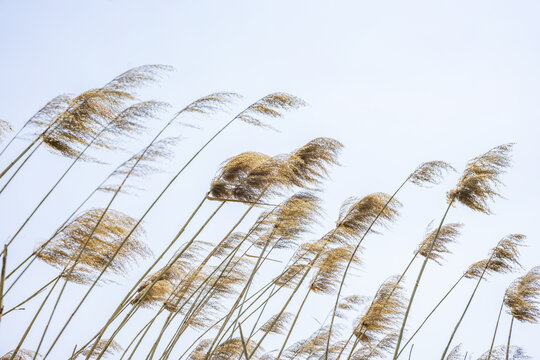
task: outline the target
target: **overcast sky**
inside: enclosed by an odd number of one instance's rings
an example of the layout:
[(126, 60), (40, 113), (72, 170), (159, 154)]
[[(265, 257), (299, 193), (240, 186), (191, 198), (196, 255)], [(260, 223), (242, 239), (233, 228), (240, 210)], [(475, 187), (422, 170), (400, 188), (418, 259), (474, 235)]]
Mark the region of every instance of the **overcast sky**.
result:
[[(279, 133), (234, 123), (191, 166), (146, 221), (148, 241), (156, 252), (166, 244), (205, 192), (221, 161), (244, 151), (259, 151), (273, 155), (288, 152), (319, 136), (335, 138), (344, 144), (340, 167), (333, 168), (324, 187), (325, 220), (314, 231), (314, 239), (332, 227), (344, 199), (380, 191), (391, 193), (421, 161), (446, 160), (461, 172), (468, 160), (502, 143), (515, 142), (514, 166), (504, 177), (503, 198), (492, 204), (494, 215), (486, 216), (459, 205), (450, 211), (448, 222), (464, 222), (462, 234), (442, 267), (429, 263), (408, 323), (412, 330), (470, 263), (482, 259), (501, 237), (514, 232), (529, 236), (521, 258), (524, 269), (514, 274), (495, 275), (483, 283), (454, 341), (476, 357), (488, 349), (503, 291), (514, 278), (540, 263), (538, 211), (540, 165), (538, 148), (540, 79), (540, 4), (535, 1), (168, 1), (103, 0), (83, 1), (0, 1), (0, 118), (9, 121), (16, 130), (50, 98), (62, 93), (77, 93), (102, 85), (126, 69), (145, 64), (168, 64), (177, 70), (141, 95), (172, 103), (171, 114), (193, 100), (214, 91), (233, 91), (245, 96), (233, 105), (229, 114), (220, 113), (210, 118), (189, 118), (202, 129), (174, 129), (183, 139), (168, 173), (144, 180), (139, 196), (123, 197), (113, 207), (137, 217), (189, 156), (239, 110), (270, 92), (285, 91), (303, 98), (310, 106), (293, 112), (274, 124)], [(399, 220), (380, 235), (366, 238), (362, 267), (351, 277), (345, 292), (372, 295), (384, 279), (403, 270), (430, 220), (439, 220), (446, 207), (446, 191), (454, 186), (460, 173), (448, 175), (442, 184), (426, 190), (409, 184), (398, 197), (403, 204)], [(21, 234), (8, 259), (14, 264), (45, 239), (127, 153), (108, 155), (109, 165), (82, 164), (75, 168)], [(0, 196), (0, 239), (7, 241), (70, 162), (42, 150), (22, 170), (12, 185)], [(144, 266), (133, 268), (133, 275), (97, 290), (55, 350), (56, 357), (63, 358), (98, 329)], [(470, 279), (462, 284), (414, 342), (413, 359), (438, 358), (474, 285)], [(33, 301), (26, 310), (1, 320), (0, 331), (0, 355), (14, 348), (38, 302)], [(332, 299), (314, 297), (292, 339), (309, 335), (325, 317)], [(523, 346), (532, 357), (540, 360), (540, 326), (514, 323), (513, 344)], [(234, 205), (203, 236), (206, 241), (216, 241), (244, 208)], [(64, 311), (52, 326), (56, 330), (85, 289), (72, 285)], [(36, 287), (55, 273), (50, 267), (40, 264), (26, 281)], [(0, 160), (3, 168), (26, 144), (20, 140)], [(505, 343), (510, 317), (504, 315), (497, 344)], [(6, 298), (6, 305), (23, 297), (29, 290), (22, 286)], [(24, 346), (33, 350), (39, 340), (39, 331), (32, 332)], [(416, 264), (406, 282), (409, 292), (420, 264)], [(93, 199), (92, 206), (104, 206), (107, 197)], [(122, 346), (131, 338), (129, 331), (118, 338)], [(145, 138), (128, 146), (134, 150), (143, 146)], [(146, 136), (157, 132), (157, 122)]]

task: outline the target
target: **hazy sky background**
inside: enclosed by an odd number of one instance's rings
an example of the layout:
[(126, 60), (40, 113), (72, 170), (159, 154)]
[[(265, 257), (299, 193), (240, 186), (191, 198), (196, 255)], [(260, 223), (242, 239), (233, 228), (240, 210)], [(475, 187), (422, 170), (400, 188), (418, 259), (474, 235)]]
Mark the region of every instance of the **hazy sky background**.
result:
[[(0, 1), (0, 118), (9, 121), (16, 130), (46, 102), (60, 93), (75, 93), (101, 86), (126, 69), (145, 64), (169, 64), (177, 70), (142, 95), (172, 103), (170, 114), (197, 98), (215, 91), (234, 91), (243, 95), (228, 114), (220, 113), (210, 118), (185, 118), (203, 129), (177, 129), (170, 133), (183, 135), (176, 160), (168, 166), (169, 172), (138, 183), (147, 190), (134, 197), (124, 196), (113, 207), (137, 218), (172, 175), (200, 145), (238, 111), (270, 92), (284, 91), (304, 98), (311, 106), (292, 112), (274, 124), (282, 132), (278, 133), (236, 124), (219, 137), (181, 177), (146, 222), (148, 242), (158, 254), (207, 190), (209, 182), (223, 160), (246, 150), (275, 154), (288, 152), (319, 136), (336, 138), (345, 145), (339, 168), (333, 168), (324, 190), (325, 220), (313, 233), (313, 239), (330, 229), (344, 199), (381, 191), (391, 193), (421, 161), (447, 160), (461, 172), (467, 161), (499, 144), (515, 141), (514, 166), (503, 178), (505, 186), (492, 208), (494, 215), (486, 216), (459, 205), (451, 211), (447, 222), (464, 222), (462, 234), (442, 268), (430, 262), (407, 324), (412, 331), (469, 264), (487, 256), (490, 249), (507, 233), (523, 233), (529, 237), (522, 256), (523, 272), (540, 263), (538, 213), (540, 163), (538, 157), (540, 74), (540, 4), (535, 1), (180, 1)], [(460, 173), (447, 176), (443, 184), (426, 190), (409, 184), (398, 197), (403, 204), (400, 219), (381, 235), (366, 238), (362, 268), (349, 278), (346, 292), (371, 296), (384, 279), (403, 270), (430, 221), (441, 217), (446, 205), (445, 192), (454, 186)], [(109, 155), (110, 165), (79, 164), (38, 212), (9, 254), (12, 265), (46, 239), (80, 202), (128, 153)], [(0, 240), (8, 240), (70, 161), (42, 150), (0, 197)], [(454, 341), (476, 357), (488, 349), (503, 292), (517, 274), (495, 275), (483, 283)], [(96, 290), (56, 349), (54, 358), (66, 358), (76, 344), (82, 344), (99, 328), (143, 269), (141, 264), (127, 278)], [(465, 280), (415, 341), (413, 360), (439, 357), (475, 283)], [(0, 355), (14, 348), (34, 310), (37, 300), (24, 311), (3, 319), (0, 328)], [(309, 335), (325, 317), (332, 300), (314, 296), (291, 340)], [(512, 344), (523, 346), (532, 357), (540, 360), (540, 326), (515, 323)], [(202, 235), (202, 240), (217, 241), (245, 208), (235, 204)], [(52, 325), (55, 331), (82, 295), (83, 288), (72, 284), (63, 312)], [(35, 288), (57, 272), (42, 264), (32, 273)], [(6, 307), (30, 292), (23, 284), (6, 299)], [(510, 317), (504, 314), (496, 344), (506, 341)], [(3, 166), (25, 146), (21, 140), (1, 160)], [(144, 139), (128, 146), (135, 151), (159, 128), (157, 121)], [(33, 331), (24, 346), (33, 350), (41, 333)], [(406, 280), (410, 290), (419, 267), (417, 263)], [(214, 207), (212, 203), (192, 226), (193, 230)], [(124, 347), (132, 334), (128, 331), (117, 338)], [(95, 198), (89, 206), (103, 206), (106, 196)], [(44, 346), (51, 344), (52, 331)], [(271, 340), (264, 348), (272, 350)]]

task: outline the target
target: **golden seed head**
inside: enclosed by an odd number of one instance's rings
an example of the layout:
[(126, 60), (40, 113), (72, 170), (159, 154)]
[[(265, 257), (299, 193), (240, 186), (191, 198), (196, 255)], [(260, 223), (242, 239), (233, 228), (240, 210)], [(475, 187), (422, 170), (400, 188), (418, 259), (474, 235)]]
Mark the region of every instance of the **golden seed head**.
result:
[(494, 148), (482, 155), (473, 159), (468, 163), (466, 168), (455, 189), (449, 191), (447, 195), (448, 201), (457, 201), (474, 210), (487, 214), (491, 213), (488, 205), (488, 201), (500, 196), (497, 188), (501, 184), (500, 175), (504, 173), (511, 163), (510, 157), (513, 144), (504, 144)]
[(533, 268), (526, 274), (520, 277), (513, 282), (506, 291), (504, 301), (505, 305), (509, 308), (509, 312), (513, 317), (522, 322), (537, 323), (540, 321), (540, 265)]

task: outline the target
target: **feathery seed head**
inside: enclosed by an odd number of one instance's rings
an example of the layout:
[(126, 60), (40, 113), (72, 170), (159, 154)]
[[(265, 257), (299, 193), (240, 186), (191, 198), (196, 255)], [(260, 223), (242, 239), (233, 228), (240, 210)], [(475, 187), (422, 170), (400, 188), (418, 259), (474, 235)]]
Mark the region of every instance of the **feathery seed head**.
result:
[(537, 323), (540, 321), (540, 265), (533, 268), (526, 274), (515, 280), (506, 291), (504, 301), (505, 305), (509, 308), (509, 312), (513, 317), (522, 322)]
[(447, 197), (449, 202), (455, 200), (472, 209), (489, 215), (491, 212), (488, 206), (488, 201), (501, 196), (498, 192), (497, 187), (501, 184), (500, 175), (505, 172), (511, 163), (510, 157), (513, 144), (504, 144), (494, 148), (482, 155), (473, 159), (468, 163), (466, 168), (455, 189), (449, 191)]
[[(127, 215), (117, 211), (109, 209), (102, 218), (103, 209), (92, 209), (85, 212), (67, 224), (54, 236), (49, 244), (37, 254), (38, 258), (51, 265), (61, 268), (74, 267), (68, 280), (82, 283), (86, 283), (92, 280), (93, 274), (100, 272), (118, 248), (124, 239), (131, 231), (137, 221)], [(138, 227), (120, 249), (118, 253), (106, 270), (111, 273), (123, 274), (129, 264), (141, 257), (149, 256), (150, 251), (142, 241), (145, 231)], [(73, 262), (81, 252), (83, 245), (88, 242), (75, 265)], [(100, 218), (100, 224), (94, 229)], [(66, 277), (68, 272), (62, 275)]]
[(426, 184), (432, 184), (436, 185), (441, 181), (443, 176), (443, 172), (447, 173), (455, 170), (451, 165), (443, 161), (431, 161), (422, 163), (410, 176), (408, 180), (412, 183), (419, 186), (426, 186)]
[[(437, 240), (433, 246), (431, 253), (429, 258), (440, 265), (443, 255), (449, 253), (448, 245), (454, 242), (457, 236), (459, 236), (459, 229), (464, 225), (459, 223), (453, 223), (449, 224), (446, 224), (441, 227), (437, 236)], [(422, 256), (426, 257), (437, 232), (437, 230), (432, 230), (430, 224), (425, 239), (421, 242), (416, 251)]]

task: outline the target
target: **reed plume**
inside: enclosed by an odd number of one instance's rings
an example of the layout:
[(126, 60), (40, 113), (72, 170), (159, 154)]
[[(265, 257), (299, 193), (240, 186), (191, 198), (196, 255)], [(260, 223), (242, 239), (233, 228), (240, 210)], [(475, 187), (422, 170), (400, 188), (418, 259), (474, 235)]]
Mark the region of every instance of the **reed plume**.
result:
[[(96, 272), (100, 272), (107, 263), (111, 256), (117, 249), (124, 236), (129, 232), (136, 220), (118, 211), (109, 210), (101, 222), (100, 226), (94, 231), (83, 251), (81, 250), (97, 221), (103, 214), (104, 209), (92, 209), (85, 212), (69, 223), (52, 239), (51, 243), (38, 254), (39, 259), (51, 265), (64, 269), (62, 275), (67, 280), (85, 284), (92, 281)], [(148, 256), (150, 252), (142, 240), (144, 233), (143, 229), (139, 229), (122, 248), (112, 263), (108, 266), (107, 271), (117, 274), (125, 273), (128, 263), (135, 262), (138, 258)]]
[[(398, 276), (393, 276), (384, 281), (377, 291), (375, 296), (371, 304), (366, 311), (355, 323), (353, 333), (356, 339), (355, 344), (362, 343), (373, 344), (396, 329), (403, 314), (405, 309), (405, 301), (402, 286), (397, 285)], [(354, 351), (354, 344), (351, 353)]]
[[(429, 259), (442, 266), (442, 260), (444, 255), (452, 252), (448, 249), (448, 245), (455, 242), (460, 233), (459, 231), (463, 224), (459, 223), (450, 223), (442, 226), (438, 234), (436, 229), (431, 229), (431, 223), (428, 227), (425, 238), (419, 245), (415, 253), (425, 257), (429, 256)], [(430, 252), (429, 250), (432, 243), (434, 244)]]
[(521, 322), (536, 323), (540, 322), (540, 266), (532, 268), (526, 275), (520, 277), (513, 282), (506, 291), (504, 300), (504, 304), (508, 307), (509, 313), (514, 318)]
[(284, 312), (281, 314), (276, 314), (271, 317), (261, 326), (259, 330), (264, 333), (282, 334), (285, 330), (288, 322), (292, 319), (293, 316), (294, 315), (288, 312)]
[(508, 360), (510, 347), (513, 324), (515, 319), (521, 322), (538, 323), (540, 319), (540, 266), (536, 266), (527, 273), (514, 281), (505, 292), (504, 303), (508, 308), (508, 312), (512, 316), (506, 348), (506, 359)]
[(20, 349), (17, 351), (13, 350), (0, 357), (0, 360), (30, 360), (35, 358), (35, 352), (30, 350), (24, 349)]
[(456, 187), (448, 192), (448, 202), (457, 201), (473, 210), (488, 214), (492, 214), (489, 208), (488, 201), (500, 196), (497, 188), (502, 184), (500, 177), (511, 164), (510, 156), (513, 144), (503, 144), (492, 149), (482, 155), (471, 160), (467, 165)]
[[(119, 343), (118, 343), (114, 341), (112, 343), (108, 345), (106, 349), (104, 349), (105, 353), (105, 357), (108, 357), (109, 355), (113, 355), (115, 352), (122, 351), (122, 348)], [(108, 341), (104, 339), (99, 341), (97, 347), (99, 350), (103, 349)], [(89, 355), (88, 354), (88, 349), (83, 349), (80, 353), (80, 355), (85, 356)]]
[(147, 64), (130, 69), (119, 75), (104, 86), (104, 88), (120, 91), (134, 90), (150, 83), (156, 82), (162, 77), (164, 73), (174, 71), (173, 66), (158, 64)]
[[(505, 273), (514, 270), (515, 267), (520, 266), (519, 261), (519, 248), (526, 237), (521, 234), (510, 234), (499, 241), (497, 245), (490, 251), (490, 255), (486, 262), (482, 261), (476, 263), (471, 266), (465, 274), (466, 277), (477, 277), (478, 279), (477, 283), (461, 316), (456, 324), (441, 358), (443, 360), (460, 325), (485, 274), (488, 273)], [(482, 270), (478, 276), (479, 271), (478, 267), (483, 265)]]
[(437, 238), (451, 207), (457, 201), (474, 210), (489, 214), (491, 213), (487, 202), (499, 195), (497, 188), (501, 183), (500, 177), (511, 164), (510, 154), (511, 155), (512, 144), (505, 144), (496, 147), (468, 162), (464, 171), (455, 188), (451, 190), (447, 193), (447, 199), (448, 205), (441, 220), (429, 250), (420, 270), (406, 310), (402, 325), (395, 349), (393, 360), (396, 360), (400, 351), (400, 346), (407, 319), (420, 281)]
[[(453, 167), (445, 162), (441, 161), (431, 161), (420, 164), (405, 180), (392, 195), (387, 198), (384, 204), (376, 214), (365, 231), (363, 233), (352, 252), (348, 262), (344, 269), (337, 294), (331, 319), (329, 331), (331, 336), (340, 296), (350, 267), (358, 252), (363, 241), (376, 223), (386, 220), (388, 222), (392, 221), (397, 215), (396, 205), (400, 203), (395, 198), (398, 193), (409, 181), (414, 184), (422, 187), (431, 184), (438, 184), (442, 178), (444, 172), (453, 171)], [(327, 341), (327, 347), (330, 347), (330, 335)], [(328, 354), (326, 354), (324, 359), (328, 360)]]
[(0, 142), (3, 141), (3, 140), (7, 133), (12, 131), (12, 128), (10, 123), (4, 120), (0, 119)]
[(461, 350), (462, 350), (462, 344), (457, 344), (448, 354), (448, 355), (445, 360), (459, 360), (464, 359), (464, 356)]
[[(477, 360), (488, 360), (486, 359), (501, 360), (507, 359), (516, 360), (526, 360), (532, 358), (526, 354), (524, 350), (520, 347), (516, 346), (512, 346), (509, 348), (503, 345), (501, 345), (496, 347), (493, 351), (489, 351), (481, 355)], [(507, 357), (507, 353), (509, 354)]]

